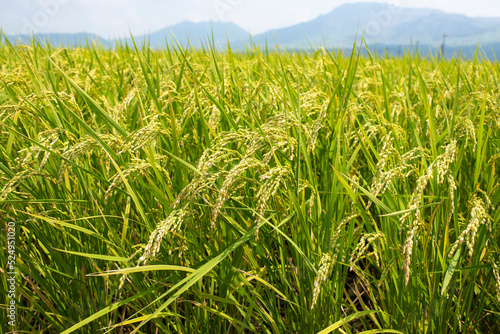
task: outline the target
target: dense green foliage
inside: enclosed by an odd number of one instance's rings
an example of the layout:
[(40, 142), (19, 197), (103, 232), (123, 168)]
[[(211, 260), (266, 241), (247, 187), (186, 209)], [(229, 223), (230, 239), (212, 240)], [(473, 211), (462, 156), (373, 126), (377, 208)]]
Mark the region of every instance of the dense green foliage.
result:
[[(314, 53), (271, 53), (254, 49), (238, 54), (229, 51), (168, 49), (160, 51), (122, 47), (116, 50), (93, 48), (60, 49), (0, 46), (0, 214), (2, 247), (6, 249), (7, 222), (17, 223), (17, 330), (41, 333), (79, 332), (154, 333), (296, 333), (339, 332), (446, 333), (495, 333), (500, 331), (500, 215), (496, 209), (500, 201), (500, 65), (479, 59), (445, 61), (410, 55), (397, 59), (349, 56), (321, 50)], [(6, 294), (6, 252), (0, 254), (2, 295)], [(7, 324), (4, 298), (0, 323)]]

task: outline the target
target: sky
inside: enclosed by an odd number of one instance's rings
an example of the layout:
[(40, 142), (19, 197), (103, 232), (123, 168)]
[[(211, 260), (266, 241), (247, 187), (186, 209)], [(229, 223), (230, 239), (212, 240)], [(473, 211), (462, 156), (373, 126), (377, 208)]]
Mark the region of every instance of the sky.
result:
[[(322, 14), (326, 14), (343, 3), (361, 2), (349, 0), (180, 0), (11, 0), (0, 0), (0, 27), (7, 34), (53, 33), (71, 33), (82, 32), (99, 34), (103, 37), (112, 37), (153, 32), (186, 20), (195, 22), (206, 21), (231, 21), (253, 34), (296, 24), (313, 19)], [(493, 16), (500, 17), (500, 0), (406, 0), (376, 1), (372, 2), (386, 2), (405, 7), (421, 7), (441, 9), (447, 12), (460, 13), (470, 16)]]

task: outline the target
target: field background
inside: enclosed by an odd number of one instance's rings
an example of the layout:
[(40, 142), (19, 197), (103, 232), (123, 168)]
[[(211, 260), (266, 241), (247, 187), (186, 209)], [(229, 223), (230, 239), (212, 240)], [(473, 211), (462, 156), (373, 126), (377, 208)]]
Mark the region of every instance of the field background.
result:
[[(29, 333), (252, 333), (361, 333), (496, 333), (500, 331), (500, 213), (496, 210), (500, 201), (500, 66), (477, 55), (473, 60), (450, 60), (407, 54), (403, 58), (359, 57), (356, 47), (349, 55), (322, 50), (294, 53), (252, 48), (245, 52), (217, 51), (211, 45), (195, 50), (172, 47), (159, 51), (122, 46), (113, 51), (91, 46), (73, 49), (0, 45), (0, 221), (4, 230), (9, 222), (17, 223), (17, 329)], [(1, 277), (6, 277), (6, 252), (0, 253)], [(1, 302), (0, 323), (6, 324), (6, 297)], [(0, 289), (5, 297), (8, 283), (2, 278)], [(2, 246), (6, 246), (6, 233), (1, 233)]]

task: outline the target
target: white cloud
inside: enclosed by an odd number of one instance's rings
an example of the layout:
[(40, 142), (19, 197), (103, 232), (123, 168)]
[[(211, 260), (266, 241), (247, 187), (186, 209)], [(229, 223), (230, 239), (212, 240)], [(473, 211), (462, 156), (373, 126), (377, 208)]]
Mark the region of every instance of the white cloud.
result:
[(290, 6), (286, 6), (286, 10), (294, 19), (296, 24), (297, 23), (306, 22), (314, 18), (316, 15), (312, 14), (311, 10), (306, 6), (302, 6), (298, 8)]

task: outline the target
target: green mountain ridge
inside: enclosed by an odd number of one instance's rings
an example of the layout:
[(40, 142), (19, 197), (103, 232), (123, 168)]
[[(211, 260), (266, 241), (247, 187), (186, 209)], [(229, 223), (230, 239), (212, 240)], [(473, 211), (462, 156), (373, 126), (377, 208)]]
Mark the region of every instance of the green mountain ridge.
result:
[(311, 44), (319, 44), (341, 48), (351, 46), (355, 39), (359, 40), (363, 37), (367, 44), (380, 44), (403, 45), (415, 44), (434, 45), (442, 43), (443, 37), (447, 35), (447, 43), (451, 46), (458, 46), (475, 45), (482, 41), (490, 43), (500, 43), (500, 18), (474, 18), (459, 14), (452, 14), (432, 9), (406, 8), (397, 8), (387, 4), (377, 3), (354, 3), (340, 6), (328, 14), (322, 15), (311, 21), (271, 31), (255, 36), (255, 41), (276, 40), (278, 45), (299, 48), (307, 47)]

